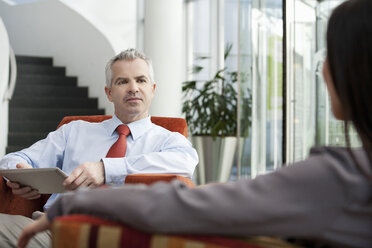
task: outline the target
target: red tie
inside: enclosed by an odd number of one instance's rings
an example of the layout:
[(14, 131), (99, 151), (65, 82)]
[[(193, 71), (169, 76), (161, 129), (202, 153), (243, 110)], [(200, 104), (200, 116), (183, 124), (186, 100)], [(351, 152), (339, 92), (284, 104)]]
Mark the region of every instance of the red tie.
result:
[(116, 158), (125, 157), (126, 150), (127, 146), (127, 136), (129, 135), (130, 131), (127, 125), (122, 124), (117, 127), (116, 130), (119, 134), (119, 138), (118, 139), (111, 147), (106, 156), (107, 157)]

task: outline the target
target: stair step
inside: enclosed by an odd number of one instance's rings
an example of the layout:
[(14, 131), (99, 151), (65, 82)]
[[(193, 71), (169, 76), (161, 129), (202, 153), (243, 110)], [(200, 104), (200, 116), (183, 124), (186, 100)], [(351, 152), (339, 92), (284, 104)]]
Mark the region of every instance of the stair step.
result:
[(48, 134), (49, 133), (9, 133), (8, 136), (8, 146), (29, 146), (36, 142), (37, 141), (45, 138)]
[(45, 65), (24, 64), (23, 64), (19, 64), (18, 66), (17, 64), (17, 73), (18, 75), (23, 74), (41, 74), (46, 75), (44, 74), (53, 75), (65, 75), (65, 67), (57, 67)]
[(28, 108), (93, 108), (97, 109), (98, 100), (95, 98), (69, 97), (71, 96), (61, 97), (42, 97), (44, 96), (36, 97), (22, 97), (16, 96), (11, 99), (9, 106), (11, 108), (17, 108), (21, 107)]
[(62, 119), (58, 120), (10, 120), (9, 123), (9, 132), (41, 132), (48, 133), (55, 130)]
[(23, 146), (7, 146), (6, 149), (6, 154), (19, 151), (23, 149), (29, 147), (27, 146), (21, 145)]
[(40, 57), (32, 56), (20, 55), (16, 55), (16, 60), (17, 64), (32, 64), (49, 65), (53, 65), (53, 59), (50, 57)]
[(66, 116), (87, 115), (103, 115), (105, 110), (97, 109), (57, 109), (37, 108), (33, 109), (23, 108), (13, 108), (9, 113), (9, 119), (12, 120), (62, 120), (62, 118)]
[(17, 67), (17, 82), (13, 97), (9, 104), (9, 123), (8, 146), (6, 149), (6, 153), (18, 151), (28, 147), (39, 140), (45, 138), (48, 133), (55, 130), (62, 119), (66, 116), (91, 115), (103, 115), (105, 110), (97, 109), (98, 101), (96, 98), (88, 98), (88, 87), (77, 87), (77, 77), (67, 77), (65, 67), (61, 67), (53, 66), (53, 58), (32, 56), (16, 55)]
[(28, 84), (32, 85), (37, 84), (48, 85), (56, 85), (73, 86), (77, 86), (77, 77), (58, 76), (52, 75), (48, 75), (28, 74), (22, 74), (17, 76), (17, 80), (16, 84), (18, 85), (22, 84)]
[(14, 92), (14, 96), (28, 96), (26, 97), (33, 96), (74, 96), (87, 97), (88, 95), (88, 91), (87, 87), (74, 87), (70, 86), (50, 85), (16, 85), (15, 91)]

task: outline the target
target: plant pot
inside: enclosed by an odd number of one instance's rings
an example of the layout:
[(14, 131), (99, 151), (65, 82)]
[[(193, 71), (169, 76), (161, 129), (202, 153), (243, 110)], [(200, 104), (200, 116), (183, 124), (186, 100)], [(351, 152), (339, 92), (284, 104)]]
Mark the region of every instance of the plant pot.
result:
[(201, 185), (212, 182), (226, 182), (229, 180), (234, 159), (237, 142), (237, 137), (223, 137), (225, 138), (218, 137), (214, 139), (210, 136), (193, 136), (192, 141), (193, 145), (197, 151), (199, 156), (199, 163), (196, 170), (196, 178), (197, 184)]

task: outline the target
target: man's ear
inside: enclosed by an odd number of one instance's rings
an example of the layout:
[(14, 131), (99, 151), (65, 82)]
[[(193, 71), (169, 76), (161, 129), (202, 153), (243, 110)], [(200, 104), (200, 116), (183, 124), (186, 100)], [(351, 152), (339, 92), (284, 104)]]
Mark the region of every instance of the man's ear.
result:
[(156, 86), (155, 81), (152, 86), (152, 94), (156, 93), (155, 92)]
[(105, 92), (107, 97), (110, 102), (112, 102), (111, 89), (112, 88), (105, 87)]

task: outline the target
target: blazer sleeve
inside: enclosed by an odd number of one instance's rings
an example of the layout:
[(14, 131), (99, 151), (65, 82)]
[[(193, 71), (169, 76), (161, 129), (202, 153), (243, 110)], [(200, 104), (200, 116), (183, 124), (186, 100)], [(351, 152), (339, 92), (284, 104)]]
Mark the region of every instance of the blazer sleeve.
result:
[(63, 196), (54, 204), (48, 212), (48, 219), (61, 215), (80, 213), (95, 215), (104, 218), (125, 223), (141, 230), (155, 232), (194, 234), (217, 234), (246, 236), (251, 235), (280, 235), (312, 236), (321, 233), (330, 226), (340, 213), (343, 206), (346, 202), (346, 193), (343, 184), (343, 175), (344, 171), (339, 169), (340, 158), (331, 154), (316, 151), (306, 160), (265, 175), (260, 176), (253, 180), (244, 179), (234, 183), (214, 184), (191, 189), (174, 180), (171, 184), (159, 183), (149, 187), (141, 185), (137, 186), (125, 186), (118, 188), (89, 190)]

